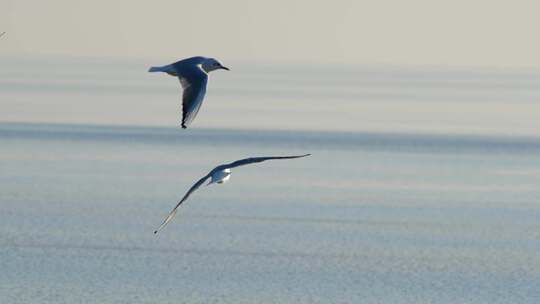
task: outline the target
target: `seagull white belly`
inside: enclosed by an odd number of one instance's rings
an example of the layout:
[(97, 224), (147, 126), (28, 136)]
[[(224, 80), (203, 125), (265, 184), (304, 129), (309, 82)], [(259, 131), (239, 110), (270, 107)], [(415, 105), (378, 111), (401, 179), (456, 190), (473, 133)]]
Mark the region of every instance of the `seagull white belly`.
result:
[(220, 180), (217, 182), (221, 184), (227, 182), (230, 178), (230, 173), (229, 173), (226, 175)]

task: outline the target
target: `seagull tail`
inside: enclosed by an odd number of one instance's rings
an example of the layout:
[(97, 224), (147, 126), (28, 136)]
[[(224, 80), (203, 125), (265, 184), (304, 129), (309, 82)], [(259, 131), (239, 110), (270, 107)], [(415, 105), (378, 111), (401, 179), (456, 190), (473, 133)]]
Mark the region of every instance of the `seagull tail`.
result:
[(163, 70), (163, 68), (162, 67), (158, 67), (152, 66), (154, 67), (149, 67), (151, 68), (147, 71), (150, 72), (162, 72)]

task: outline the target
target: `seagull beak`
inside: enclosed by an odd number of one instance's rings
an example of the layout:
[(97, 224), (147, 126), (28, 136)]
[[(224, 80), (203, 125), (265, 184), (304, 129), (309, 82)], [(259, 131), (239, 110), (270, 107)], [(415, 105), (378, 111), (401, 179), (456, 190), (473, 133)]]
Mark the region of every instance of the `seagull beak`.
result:
[(230, 69), (224, 66), (221, 66), (221, 68), (225, 70), (230, 71)]

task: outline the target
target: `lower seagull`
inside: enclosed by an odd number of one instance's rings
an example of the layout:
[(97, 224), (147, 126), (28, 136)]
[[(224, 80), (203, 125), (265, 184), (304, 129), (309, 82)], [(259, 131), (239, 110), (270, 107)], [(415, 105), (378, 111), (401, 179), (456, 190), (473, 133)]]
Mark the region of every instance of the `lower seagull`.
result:
[(257, 157), (247, 158), (235, 161), (231, 163), (220, 165), (211, 170), (207, 175), (203, 177), (198, 181), (191, 187), (180, 201), (173, 209), (157, 230), (154, 231), (154, 235), (155, 234), (167, 225), (168, 222), (173, 218), (176, 213), (178, 207), (196, 190), (209, 178), (211, 178), (210, 182), (206, 185), (208, 185), (216, 183), (220, 184), (224, 183), (229, 180), (231, 173), (231, 168), (233, 168), (245, 165), (262, 162), (267, 160), (290, 159), (305, 157), (312, 154), (303, 154), (305, 155), (285, 156), (263, 157)]

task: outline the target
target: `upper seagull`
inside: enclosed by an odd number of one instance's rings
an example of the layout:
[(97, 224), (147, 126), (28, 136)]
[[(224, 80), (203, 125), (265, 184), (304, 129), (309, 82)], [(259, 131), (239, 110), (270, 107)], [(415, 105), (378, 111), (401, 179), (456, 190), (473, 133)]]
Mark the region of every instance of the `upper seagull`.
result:
[(178, 77), (183, 88), (182, 105), (182, 119), (181, 124), (182, 128), (186, 128), (193, 121), (201, 106), (205, 95), (209, 72), (220, 69), (229, 70), (227, 67), (223, 66), (220, 62), (213, 58), (198, 56), (185, 59), (168, 65), (150, 68), (148, 72), (164, 72), (172, 76)]
[(303, 154), (305, 155), (285, 156), (255, 157), (238, 160), (231, 163), (220, 165), (211, 170), (208, 174), (203, 177), (198, 181), (191, 187), (180, 201), (172, 210), (157, 230), (154, 231), (155, 234), (164, 227), (166, 226), (169, 221), (173, 218), (176, 213), (178, 207), (196, 190), (209, 178), (211, 178), (210, 182), (206, 185), (208, 185), (216, 183), (220, 184), (224, 183), (229, 180), (231, 172), (230, 168), (233, 168), (250, 164), (262, 162), (267, 160), (286, 159), (291, 159), (305, 157), (312, 154)]

